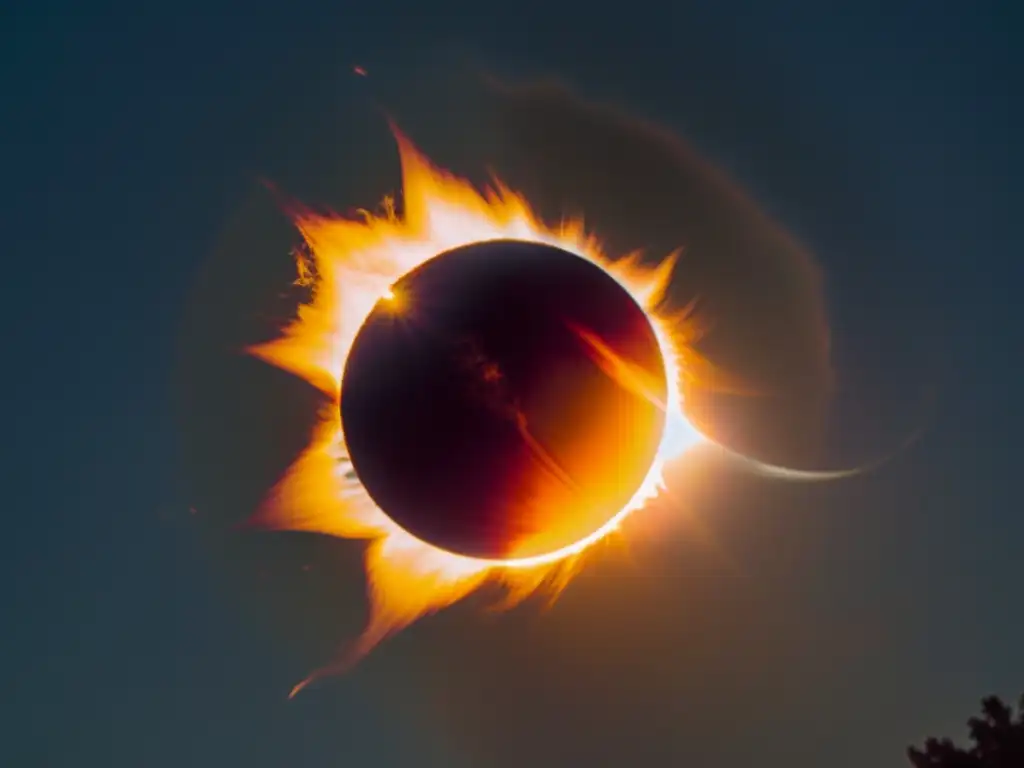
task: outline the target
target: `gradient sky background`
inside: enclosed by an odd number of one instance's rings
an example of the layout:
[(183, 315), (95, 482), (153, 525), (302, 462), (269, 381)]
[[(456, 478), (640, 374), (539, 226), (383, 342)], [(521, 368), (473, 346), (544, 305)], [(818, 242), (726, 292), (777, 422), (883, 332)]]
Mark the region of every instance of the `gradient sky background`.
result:
[[(9, 704), (0, 745), (5, 764), (24, 766), (501, 766), (533, 756), (537, 764), (846, 765), (902, 765), (905, 745), (931, 733), (956, 733), (984, 693), (1018, 694), (1024, 686), (1024, 615), (1019, 579), (1024, 530), (1015, 464), (1023, 415), (1018, 395), (1020, 248), (1021, 113), (1018, 51), (1022, 12), (1010, 3), (813, 3), (724, 2), (658, 13), (552, 10), (549, 3), (506, 8), (294, 3), (238, 11), (141, 15), (127, 4), (85, 13), (61, 7), (0, 11), (0, 68), (6, 105), (0, 128), (10, 395), (5, 581), (13, 590), (2, 637)], [(703, 517), (743, 579), (731, 579), (687, 543), (646, 540), (642, 567), (625, 586), (598, 565), (545, 617), (529, 609), (496, 622), (457, 610), (395, 640), (352, 676), (287, 704), (282, 694), (309, 662), (234, 604), (188, 522), (170, 384), (183, 309), (197, 271), (258, 178), (298, 175), (312, 148), (362, 135), (373, 119), (372, 79), (396, 83), (417, 69), (427, 49), (467, 53), (512, 75), (553, 74), (680, 131), (730, 172), (816, 253), (824, 269), (838, 360), (866, 395), (845, 419), (892, 411), (889, 392), (909, 392), (922, 377), (939, 383), (939, 406), (920, 445), (878, 475), (828, 487), (782, 489), (731, 476), (731, 487), (707, 494)], [(393, 165), (367, 183), (375, 192), (395, 186)], [(350, 75), (355, 62), (372, 72), (367, 81)], [(621, 634), (609, 633), (599, 614), (613, 618)]]

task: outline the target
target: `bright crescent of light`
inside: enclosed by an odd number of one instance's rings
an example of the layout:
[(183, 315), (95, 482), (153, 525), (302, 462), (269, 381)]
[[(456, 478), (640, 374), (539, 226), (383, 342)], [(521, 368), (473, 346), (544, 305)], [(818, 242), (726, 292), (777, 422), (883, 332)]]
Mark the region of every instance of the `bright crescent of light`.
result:
[(815, 470), (792, 468), (773, 464), (742, 454), (705, 435), (701, 435), (708, 446), (716, 450), (733, 462), (762, 477), (800, 482), (821, 482), (848, 478), (872, 472), (882, 467), (911, 447), (921, 436), (926, 428), (922, 425), (909, 434), (904, 440), (891, 451), (861, 464), (846, 468)]

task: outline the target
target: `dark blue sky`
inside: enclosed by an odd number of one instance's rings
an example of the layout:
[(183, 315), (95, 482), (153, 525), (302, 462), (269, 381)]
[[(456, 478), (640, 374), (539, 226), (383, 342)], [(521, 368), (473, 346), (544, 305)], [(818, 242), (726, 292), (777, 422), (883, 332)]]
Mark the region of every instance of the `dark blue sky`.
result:
[[(282, 3), (278, 9), (143, 15), (128, 6), (92, 12), (44, 6), (0, 12), (0, 68), (4, 98), (0, 145), (10, 395), (6, 567), (13, 597), (2, 634), (9, 704), (1, 749), (11, 766), (499, 765), (520, 747), (542, 764), (686, 758), (702, 765), (901, 765), (904, 745), (932, 732), (955, 732), (982, 695), (1024, 690), (1024, 620), (1019, 576), (1024, 533), (1015, 460), (1023, 420), (1018, 391), (1020, 256), (1021, 84), (1014, 80), (1023, 18), (1013, 3), (812, 3), (717, 2), (714, 10), (560, 12), (549, 3), (506, 8)], [(845, 419), (879, 418), (920, 381), (937, 383), (939, 407), (916, 448), (876, 476), (835, 486), (765, 490), (746, 479), (706, 503), (716, 539), (753, 581), (786, 629), (763, 628), (763, 645), (743, 616), (750, 589), (714, 592), (721, 578), (680, 571), (673, 543), (652, 544), (641, 599), (592, 575), (540, 624), (531, 613), (496, 622), (456, 613), (383, 649), (367, 670), (287, 705), (281, 695), (296, 672), (278, 640), (238, 611), (187, 521), (171, 383), (182, 313), (196, 273), (257, 178), (301, 175), (303, 141), (350, 140), (376, 119), (367, 89), (413, 76), (427, 50), (463, 52), (512, 75), (553, 74), (678, 130), (729, 171), (816, 253), (822, 266), (844, 388), (866, 392)], [(467, 678), (496, 664), (541, 669), (572, 647), (577, 664), (558, 685), (559, 709), (536, 702), (506, 721), (522, 739), (459, 715), (509, 695), (438, 674), (393, 671), (426, 668), (416, 643), (466, 656)], [(656, 619), (610, 650), (572, 621), (595, 599), (699, 617), (702, 604), (723, 601), (688, 642), (661, 640)], [(632, 695), (669, 713), (657, 729), (620, 714), (623, 734), (613, 737), (582, 725), (536, 725), (572, 716), (573, 696), (628, 702)], [(631, 682), (588, 687), (597, 666), (640, 660)], [(743, 685), (713, 676), (735, 667), (792, 664)], [(543, 676), (526, 671), (516, 679), (547, 701)], [(733, 621), (748, 639), (708, 647)], [(535, 631), (543, 634), (526, 655), (508, 647)], [(391, 166), (368, 189), (395, 184)], [(366, 82), (350, 75), (353, 62), (372, 72)], [(592, 748), (573, 746), (586, 733)]]

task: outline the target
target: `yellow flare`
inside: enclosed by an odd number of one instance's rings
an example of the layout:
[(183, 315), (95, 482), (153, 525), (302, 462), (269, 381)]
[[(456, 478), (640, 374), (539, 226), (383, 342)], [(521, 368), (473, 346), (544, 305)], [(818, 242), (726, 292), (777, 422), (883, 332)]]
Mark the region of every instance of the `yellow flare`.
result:
[[(603, 254), (597, 241), (575, 220), (550, 229), (533, 214), (525, 201), (500, 183), (481, 192), (468, 183), (434, 167), (396, 130), (403, 177), (403, 216), (398, 216), (392, 199), (386, 199), (381, 216), (362, 211), (357, 219), (301, 213), (296, 221), (311, 254), (299, 260), (299, 280), (312, 286), (312, 297), (278, 339), (252, 348), (250, 353), (313, 384), (329, 399), (309, 445), (272, 493), (256, 521), (269, 528), (320, 532), (338, 537), (369, 539), (366, 562), (371, 613), (366, 631), (340, 660), (310, 677), (338, 670), (367, 652), (374, 644), (425, 614), (450, 605), (492, 578), (508, 587), (506, 605), (516, 603), (545, 585), (555, 593), (565, 586), (586, 549), (617, 529), (626, 517), (660, 492), (664, 463), (701, 439), (683, 415), (680, 387), (695, 328), (687, 319), (658, 314), (675, 261), (674, 254), (653, 268), (644, 266), (636, 255), (613, 262)], [(402, 306), (392, 287), (403, 275), (438, 254), (463, 245), (493, 239), (518, 239), (556, 246), (597, 264), (615, 278), (648, 313), (664, 360), (668, 385), (663, 439), (643, 484), (625, 507), (603, 527), (570, 546), (539, 557), (484, 560), (452, 554), (417, 539), (396, 525), (376, 506), (359, 483), (347, 454), (338, 408), (344, 364), (360, 328), (380, 300)], [(641, 374), (588, 339), (596, 355), (614, 376), (641, 391), (651, 391)]]

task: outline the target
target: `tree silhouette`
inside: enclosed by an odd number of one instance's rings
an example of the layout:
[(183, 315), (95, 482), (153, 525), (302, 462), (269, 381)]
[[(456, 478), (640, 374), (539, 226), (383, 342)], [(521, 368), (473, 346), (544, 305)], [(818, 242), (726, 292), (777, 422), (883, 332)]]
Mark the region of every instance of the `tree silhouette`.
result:
[(982, 716), (971, 718), (968, 722), (972, 746), (968, 748), (957, 747), (950, 739), (927, 738), (922, 749), (911, 747), (907, 752), (913, 768), (1024, 768), (1024, 695), (1022, 695), (1015, 718), (1012, 707), (994, 695), (982, 701)]

